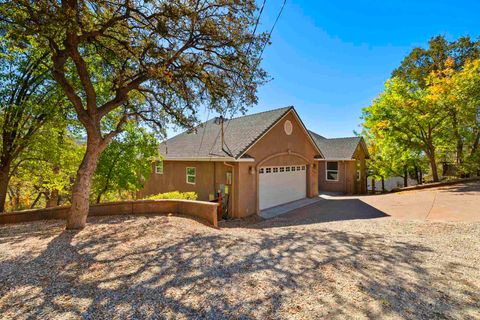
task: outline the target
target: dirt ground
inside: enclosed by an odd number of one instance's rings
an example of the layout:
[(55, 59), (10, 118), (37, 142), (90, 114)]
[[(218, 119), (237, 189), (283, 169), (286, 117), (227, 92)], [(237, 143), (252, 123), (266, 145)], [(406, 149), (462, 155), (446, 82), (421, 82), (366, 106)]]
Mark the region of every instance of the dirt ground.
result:
[(0, 319), (283, 319), (356, 318), (413, 319), (424, 318), (480, 319), (480, 222), (443, 222), (399, 220), (386, 217), (329, 221), (298, 218), (295, 223), (283, 217), (261, 222), (246, 221), (223, 223), (223, 229), (214, 229), (190, 218), (169, 216), (91, 217), (86, 228), (78, 233), (65, 231), (63, 222), (55, 221), (0, 226)]

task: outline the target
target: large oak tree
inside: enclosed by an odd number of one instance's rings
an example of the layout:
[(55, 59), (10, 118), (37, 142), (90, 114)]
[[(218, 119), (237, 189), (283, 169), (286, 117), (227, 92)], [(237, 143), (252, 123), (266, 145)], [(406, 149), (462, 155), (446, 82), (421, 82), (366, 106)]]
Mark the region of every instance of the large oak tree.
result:
[(10, 27), (8, 37), (16, 40), (19, 45), (25, 41), (34, 41), (50, 55), (53, 76), (70, 101), (79, 120), (85, 129), (87, 137), (86, 152), (78, 171), (72, 194), (72, 204), (66, 228), (75, 229), (84, 228), (89, 207), (89, 196), (92, 178), (100, 155), (114, 137), (122, 132), (124, 124), (130, 119), (152, 124), (161, 128), (169, 121), (189, 128), (197, 123), (197, 109), (203, 105), (221, 113), (234, 109), (241, 109), (255, 103), (257, 87), (265, 80), (265, 73), (258, 67), (259, 55), (267, 39), (267, 34), (255, 34), (258, 10), (254, 0), (110, 0), (79, 1), (75, 0), (19, 0), (14, 2), (4, 1), (0, 8), (0, 14)]

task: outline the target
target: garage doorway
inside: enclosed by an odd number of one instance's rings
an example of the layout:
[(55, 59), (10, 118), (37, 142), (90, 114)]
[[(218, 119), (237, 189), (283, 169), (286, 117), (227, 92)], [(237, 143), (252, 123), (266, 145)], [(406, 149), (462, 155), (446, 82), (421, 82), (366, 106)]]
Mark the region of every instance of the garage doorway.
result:
[(275, 166), (261, 167), (259, 170), (259, 209), (262, 210), (290, 202), (306, 198), (307, 192), (306, 165), (291, 165), (287, 166)]

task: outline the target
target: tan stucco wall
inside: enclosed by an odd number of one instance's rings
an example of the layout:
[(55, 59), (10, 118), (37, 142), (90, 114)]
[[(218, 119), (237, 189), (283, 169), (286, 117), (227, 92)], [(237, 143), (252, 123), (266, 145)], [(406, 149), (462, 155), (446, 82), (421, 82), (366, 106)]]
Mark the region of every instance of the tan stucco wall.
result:
[[(279, 166), (291, 164), (300, 165), (307, 165), (307, 196), (313, 197), (318, 195), (318, 184), (316, 163), (313, 158), (318, 155), (318, 152), (303, 129), (301, 124), (296, 118), (294, 114), (290, 112), (261, 139), (246, 152), (250, 156), (256, 159), (254, 163), (238, 163), (238, 194), (236, 197), (234, 213), (234, 217), (244, 217), (253, 214), (259, 214), (259, 202), (258, 195), (259, 176), (258, 172), (260, 167), (267, 166)], [(287, 120), (291, 121), (293, 125), (293, 130), (291, 135), (287, 135), (284, 130), (284, 124)], [(253, 175), (251, 173), (250, 167), (253, 167)]]
[[(260, 166), (307, 165), (307, 196), (313, 197), (318, 195), (318, 178), (317, 163), (314, 159), (318, 152), (294, 114), (290, 112), (261, 139), (247, 151), (248, 155), (255, 158), (255, 162), (231, 162), (232, 168), (221, 162), (190, 162), (164, 161), (164, 175), (156, 174), (152, 164), (152, 174), (146, 181), (144, 189), (137, 194), (139, 198), (154, 194), (178, 190), (183, 192), (190, 191), (196, 192), (201, 200), (209, 200), (209, 195), (214, 193), (220, 183), (225, 184), (226, 175), (227, 171), (233, 172), (233, 184), (230, 188), (230, 217), (245, 217), (259, 212), (258, 185), (258, 170)], [(196, 185), (186, 184), (185, 167), (197, 167), (197, 181)], [(284, 130), (284, 123), (288, 120), (292, 122), (293, 130), (291, 135), (287, 135)]]
[[(324, 161), (319, 162), (318, 171), (319, 191), (336, 192), (351, 194), (366, 194), (366, 177), (365, 154), (362, 148), (359, 146), (354, 154), (354, 160), (350, 161), (338, 161), (339, 177), (338, 181), (326, 181), (326, 162)], [(356, 173), (357, 169), (356, 164), (357, 160), (359, 162), (361, 174), (361, 179), (357, 182)]]
[[(127, 215), (142, 214), (161, 214), (174, 213), (202, 218), (214, 226), (218, 227), (217, 212), (217, 204), (208, 202), (180, 200), (144, 200), (142, 201), (128, 201), (114, 202), (91, 205), (89, 209), (89, 216)], [(0, 224), (5, 224), (36, 221), (41, 220), (66, 219), (71, 206), (64, 206), (51, 208), (27, 210), (0, 214)]]
[[(159, 174), (155, 173), (155, 164), (153, 163), (150, 177), (145, 182), (143, 190), (138, 192), (138, 198), (143, 198), (150, 195), (172, 191), (191, 192), (196, 192), (198, 195), (198, 199), (204, 201), (209, 200), (209, 196), (215, 193), (220, 184), (225, 184), (226, 180), (226, 171), (232, 171), (221, 162), (177, 161), (164, 161), (164, 167), (163, 174)], [(192, 184), (186, 183), (186, 167), (196, 167), (196, 183)]]

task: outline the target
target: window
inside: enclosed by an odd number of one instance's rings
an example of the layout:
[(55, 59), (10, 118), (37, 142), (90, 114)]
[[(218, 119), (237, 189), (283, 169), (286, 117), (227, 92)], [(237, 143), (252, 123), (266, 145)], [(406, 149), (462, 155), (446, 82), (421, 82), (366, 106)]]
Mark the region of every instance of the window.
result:
[(285, 170), (286, 168), (286, 172), (290, 172), (290, 167), (286, 167)]
[(278, 168), (274, 167), (276, 168), (273, 168), (273, 172), (276, 173), (278, 173)]
[(186, 182), (189, 184), (195, 184), (196, 182), (196, 168), (194, 167), (187, 167), (186, 170)]
[(356, 171), (357, 175), (357, 181), (360, 181), (361, 179), (361, 177), (360, 170), (358, 170)]
[(306, 166), (302, 166), (302, 171), (305, 171), (306, 170)]
[(266, 168), (266, 173), (271, 173), (271, 168)]
[(161, 159), (160, 161), (156, 161), (155, 166), (155, 173), (158, 174), (163, 174), (164, 169), (163, 162)]
[(301, 171), (301, 167), (299, 166), (297, 166), (297, 171)]
[(291, 171), (293, 172), (296, 171), (296, 167), (291, 167)]
[(285, 171), (285, 167), (280, 167), (280, 172), (284, 172)]
[(262, 168), (260, 168), (259, 173), (262, 174), (264, 173), (264, 169)]
[(329, 181), (337, 181), (339, 180), (338, 173), (338, 162), (327, 162), (326, 167), (326, 180)]

